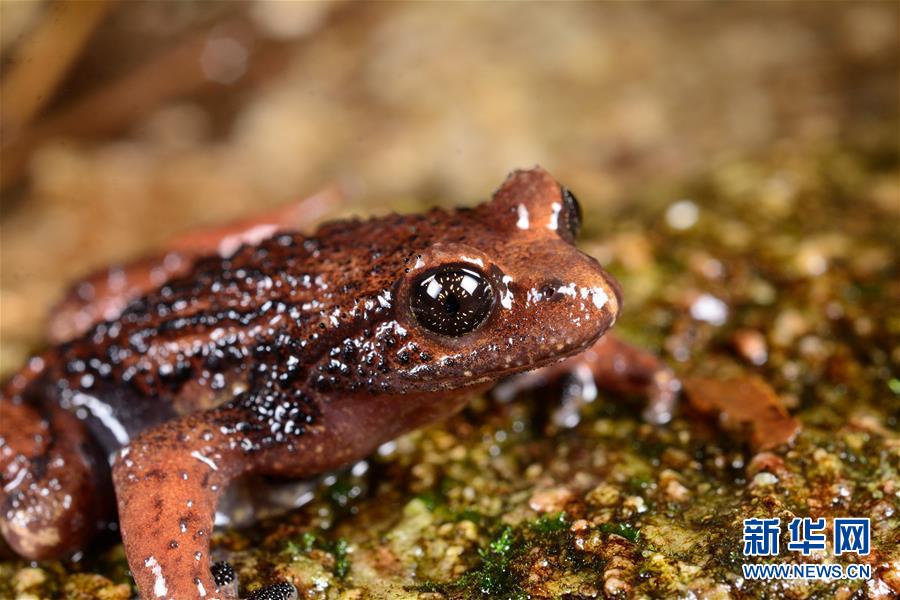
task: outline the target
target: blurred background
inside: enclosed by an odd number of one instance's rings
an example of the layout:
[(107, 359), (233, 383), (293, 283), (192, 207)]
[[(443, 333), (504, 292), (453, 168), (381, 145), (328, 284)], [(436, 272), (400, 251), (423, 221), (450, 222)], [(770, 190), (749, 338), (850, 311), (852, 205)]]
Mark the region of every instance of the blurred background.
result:
[(484, 199), (511, 169), (540, 163), (577, 192), (590, 207), (589, 224), (612, 214), (649, 180), (684, 177), (731, 157), (771, 151), (774, 146), (881, 136), (898, 122), (898, 6), (895, 2), (711, 3), (603, 3), (206, 2), (6, 1), (1, 2), (2, 279), (0, 285), (3, 373), (16, 366), (40, 339), (43, 316), (69, 281), (93, 268), (134, 256), (197, 224), (217, 223), (295, 199), (336, 181), (346, 187), (349, 200), (334, 213), (412, 210), (426, 204), (459, 204)]

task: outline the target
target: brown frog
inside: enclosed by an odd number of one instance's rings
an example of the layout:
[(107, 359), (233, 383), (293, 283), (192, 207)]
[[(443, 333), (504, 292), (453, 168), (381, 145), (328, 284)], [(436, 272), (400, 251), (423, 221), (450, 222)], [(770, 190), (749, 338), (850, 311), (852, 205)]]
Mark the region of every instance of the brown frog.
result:
[[(311, 213), (308, 202), (243, 224), (198, 236), (161, 256), (98, 275), (76, 286), (51, 327), (56, 344), (6, 383), (0, 401), (0, 470), (2, 478), (0, 529), (9, 544), (22, 556), (38, 559), (76, 552), (114, 518), (113, 488), (120, 529), (132, 573), (142, 598), (234, 598), (238, 589), (228, 565), (210, 563), (210, 539), (217, 502), (229, 482), (251, 473), (302, 479), (348, 464), (402, 433), (454, 414), (471, 397), (502, 379), (588, 352), (530, 378), (536, 382), (573, 369), (592, 374), (599, 385), (651, 395), (656, 419), (664, 419), (674, 391), (672, 375), (654, 358), (602, 335), (614, 324), (623, 304), (618, 285), (595, 260), (575, 248), (581, 217), (576, 197), (539, 168), (512, 173), (489, 202), (473, 208), (327, 223), (308, 236), (296, 232)], [(292, 598), (294, 586), (280, 582), (253, 595), (257, 598)]]

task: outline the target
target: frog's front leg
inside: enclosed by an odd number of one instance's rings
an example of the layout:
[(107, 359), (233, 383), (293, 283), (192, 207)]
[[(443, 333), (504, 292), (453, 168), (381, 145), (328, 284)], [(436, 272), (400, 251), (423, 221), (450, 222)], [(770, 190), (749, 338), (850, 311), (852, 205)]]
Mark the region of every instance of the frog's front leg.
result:
[(643, 414), (648, 422), (659, 424), (667, 422), (671, 419), (681, 384), (671, 369), (655, 355), (623, 341), (612, 335), (606, 335), (584, 352), (553, 365), (512, 377), (496, 387), (493, 394), (499, 399), (506, 400), (524, 390), (546, 385), (559, 381), (564, 382), (562, 405), (553, 417), (557, 424), (564, 426), (577, 423), (580, 406), (595, 399), (598, 388), (622, 394), (643, 396), (647, 401)]
[[(113, 479), (116, 491), (122, 536), (131, 570), (142, 598), (198, 599), (235, 598), (233, 586), (224, 581), (219, 587), (210, 569), (210, 541), (217, 502), (224, 488), (235, 478), (261, 469), (262, 465), (298, 459), (292, 442), (261, 441), (271, 433), (253, 425), (257, 415), (240, 406), (228, 405), (165, 423), (144, 433), (119, 452), (113, 467)], [(267, 588), (268, 597), (286, 600), (296, 596), (292, 585), (283, 583)]]

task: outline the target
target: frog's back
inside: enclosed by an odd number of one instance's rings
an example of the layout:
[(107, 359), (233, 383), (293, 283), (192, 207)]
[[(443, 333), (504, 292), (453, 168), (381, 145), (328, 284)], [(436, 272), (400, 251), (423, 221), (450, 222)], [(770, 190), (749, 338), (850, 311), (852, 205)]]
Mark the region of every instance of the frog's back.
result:
[(378, 325), (379, 315), (391, 308), (393, 281), (418, 249), (428, 247), (441, 231), (441, 239), (465, 236), (467, 214), (435, 210), (421, 215), (393, 215), (365, 221), (355, 220), (325, 224), (311, 236), (286, 232), (277, 234), (257, 244), (240, 247), (231, 257), (211, 256), (198, 260), (188, 274), (165, 284), (129, 304), (117, 319), (97, 323), (81, 336), (46, 352), (41, 385), (47, 389), (39, 395), (52, 396), (87, 422), (107, 450), (113, 450), (140, 431), (168, 419), (221, 404), (252, 388), (261, 372), (290, 369), (284, 376), (305, 385), (322, 355), (353, 332)]

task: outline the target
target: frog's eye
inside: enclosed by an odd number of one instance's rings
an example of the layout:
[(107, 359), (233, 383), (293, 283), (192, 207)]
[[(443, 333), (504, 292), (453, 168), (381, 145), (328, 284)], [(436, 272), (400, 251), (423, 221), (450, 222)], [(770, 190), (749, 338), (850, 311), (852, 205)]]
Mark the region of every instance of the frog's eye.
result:
[(410, 307), (418, 323), (428, 330), (441, 335), (453, 337), (461, 336), (474, 330), (486, 320), (490, 313), (494, 303), (494, 292), (486, 277), (469, 266), (463, 265), (448, 265), (422, 275), (413, 282), (410, 291)]
[(560, 187), (563, 203), (563, 207), (561, 213), (561, 224), (560, 231), (569, 241), (574, 243), (580, 233), (582, 221), (582, 209), (575, 195), (565, 187)]

